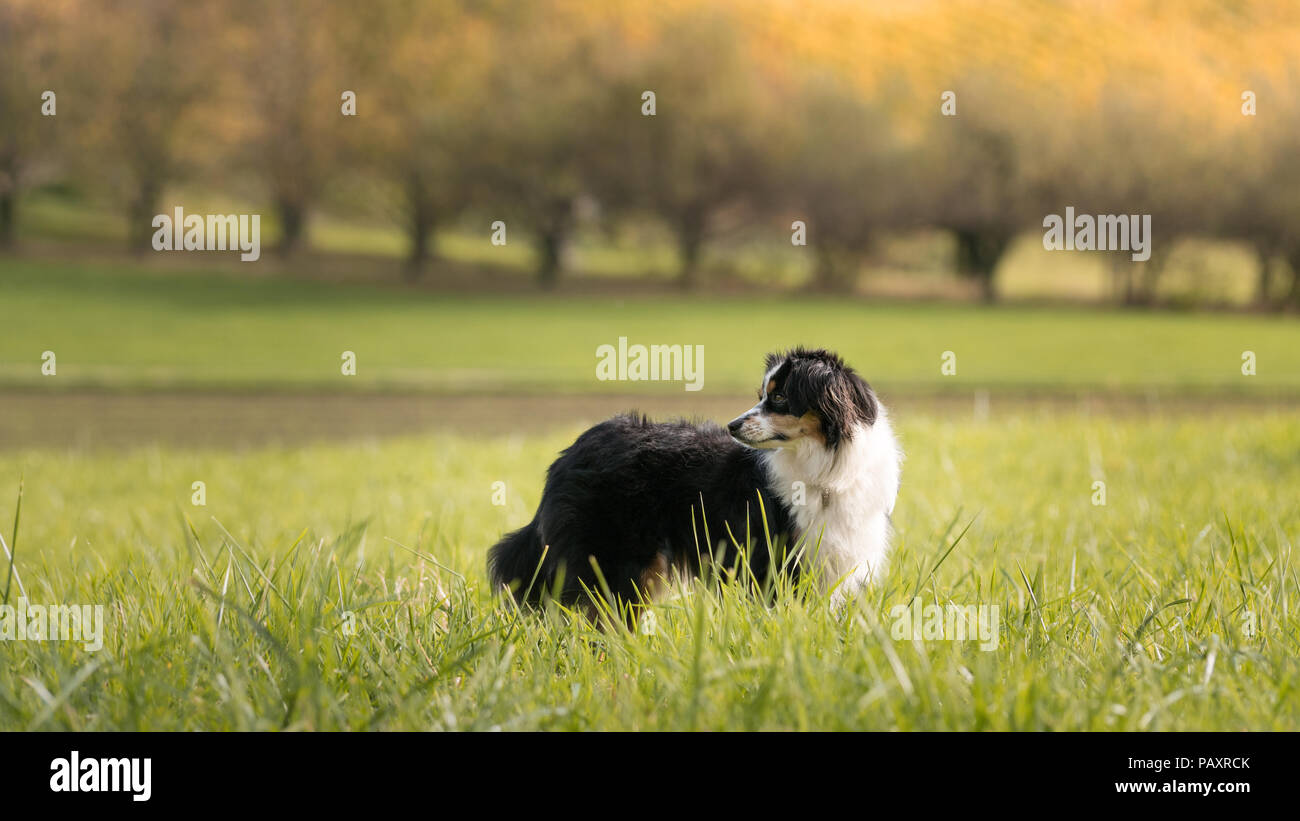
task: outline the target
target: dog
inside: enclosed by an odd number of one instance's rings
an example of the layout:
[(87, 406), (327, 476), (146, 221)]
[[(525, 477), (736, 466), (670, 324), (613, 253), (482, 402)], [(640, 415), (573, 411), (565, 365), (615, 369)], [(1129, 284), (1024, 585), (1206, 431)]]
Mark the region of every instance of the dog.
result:
[(488, 553), (488, 575), (495, 589), (506, 588), (520, 604), (537, 605), (550, 595), (563, 604), (593, 606), (597, 596), (613, 595), (620, 603), (645, 603), (669, 588), (674, 578), (695, 578), (717, 563), (763, 586), (781, 572), (793, 578), (810, 572), (836, 608), (885, 572), (902, 456), (885, 408), (870, 386), (834, 352), (798, 348), (767, 356), (757, 404), (724, 427), (683, 421), (656, 423), (635, 414), (617, 416), (587, 430), (550, 466), (538, 510), (531, 522), (501, 539)]

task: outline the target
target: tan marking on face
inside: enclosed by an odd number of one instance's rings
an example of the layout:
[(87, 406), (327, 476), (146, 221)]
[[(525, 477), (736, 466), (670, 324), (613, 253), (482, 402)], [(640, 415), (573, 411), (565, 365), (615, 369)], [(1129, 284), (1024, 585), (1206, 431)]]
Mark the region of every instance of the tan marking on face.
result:
[(825, 438), (820, 417), (814, 411), (807, 411), (800, 419), (804, 431), (803, 435), (825, 443)]
[(788, 440), (792, 441), (806, 437), (811, 437), (824, 441), (820, 419), (814, 412), (808, 411), (803, 416), (797, 417), (786, 414), (772, 414), (767, 417), (769, 425), (774, 432), (783, 436)]
[(774, 379), (769, 381), (766, 387), (766, 393), (773, 393), (776, 389), (776, 383)]

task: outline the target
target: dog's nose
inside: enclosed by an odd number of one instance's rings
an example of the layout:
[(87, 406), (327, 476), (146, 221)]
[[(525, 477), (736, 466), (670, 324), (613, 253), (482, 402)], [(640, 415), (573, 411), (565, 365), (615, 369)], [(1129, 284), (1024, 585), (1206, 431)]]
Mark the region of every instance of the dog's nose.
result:
[(738, 433), (744, 421), (742, 416), (731, 421), (728, 425), (728, 430), (733, 434)]

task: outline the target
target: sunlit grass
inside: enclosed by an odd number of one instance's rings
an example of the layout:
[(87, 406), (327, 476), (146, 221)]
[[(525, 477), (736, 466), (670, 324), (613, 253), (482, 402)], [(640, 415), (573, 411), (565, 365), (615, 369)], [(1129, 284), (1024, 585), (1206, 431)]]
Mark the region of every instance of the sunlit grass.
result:
[[(943, 391), (990, 387), (1068, 392), (1081, 389), (1285, 395), (1300, 393), (1300, 326), (1292, 317), (1103, 311), (1054, 307), (983, 308), (958, 304), (884, 304), (829, 298), (758, 297), (701, 299), (676, 295), (639, 297), (450, 295), (385, 286), (345, 285), (278, 278), (199, 276), (187, 271), (31, 260), (0, 262), (0, 301), (6, 308), (5, 331), (0, 337), (0, 382), (64, 388), (76, 385), (350, 389), (359, 387), (446, 390), (681, 392), (681, 383), (598, 381), (595, 350), (626, 336), (631, 344), (703, 345), (705, 391), (751, 391), (764, 351), (806, 343), (836, 349), (873, 381), (892, 390)], [(342, 378), (340, 364), (344, 350), (357, 354), (357, 376)], [(57, 355), (57, 376), (40, 373), (43, 351)], [(1242, 375), (1242, 355), (1249, 350), (1257, 357), (1256, 376)], [(940, 371), (945, 350), (955, 355), (955, 374)]]
[[(1293, 413), (1117, 418), (1024, 411), (979, 422), (926, 416), (898, 420), (908, 455), (896, 518), (898, 548), (888, 578), (845, 614), (830, 613), (820, 599), (781, 595), (769, 606), (734, 586), (698, 589), (656, 606), (653, 635), (599, 628), (563, 615), (522, 615), (488, 595), (483, 566), (486, 547), (532, 514), (546, 465), (576, 431), (535, 438), (424, 437), (369, 444), (234, 453), (147, 448), (121, 453), (31, 451), (8, 455), (0, 467), (0, 523), (8, 542), (20, 473), (26, 487), (16, 547), (18, 574), (29, 602), (105, 604), (105, 649), (95, 655), (68, 643), (0, 642), (0, 728), (91, 729), (415, 728), (420, 729), (1295, 729), (1300, 727), (1295, 545), (1300, 528), (1300, 418)], [(998, 605), (1002, 622), (997, 650), (983, 653), (974, 642), (895, 640), (890, 611), (917, 591), (925, 603)], [(194, 481), (206, 482), (206, 507), (191, 505)], [(491, 505), (495, 481), (507, 483), (506, 505)], [(1095, 506), (1096, 481), (1105, 481), (1106, 505)], [(942, 563), (938, 561), (968, 523), (971, 528)], [(355, 636), (343, 629), (355, 613)]]

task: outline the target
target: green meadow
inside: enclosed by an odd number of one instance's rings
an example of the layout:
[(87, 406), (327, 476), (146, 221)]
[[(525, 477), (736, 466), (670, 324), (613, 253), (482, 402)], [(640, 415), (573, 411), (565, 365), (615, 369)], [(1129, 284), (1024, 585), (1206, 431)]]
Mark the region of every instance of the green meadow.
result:
[[(104, 604), (104, 647), (93, 654), (74, 642), (0, 642), (0, 727), (7, 729), (800, 729), (1231, 730), (1300, 728), (1296, 548), (1300, 524), (1300, 415), (1275, 411), (1250, 417), (1191, 414), (1155, 419), (1012, 412), (987, 422), (920, 414), (900, 421), (907, 452), (894, 563), (884, 583), (844, 612), (831, 612), (815, 593), (783, 590), (769, 603), (734, 585), (677, 590), (636, 633), (561, 613), (520, 614), (486, 590), (483, 553), (502, 531), (526, 521), (536, 503), (545, 466), (577, 430), (532, 437), (431, 435), (378, 442), (233, 452), (142, 447), (128, 452), (15, 452), (0, 462), (5, 538), (9, 541), (20, 473), (24, 478), (13, 601), (21, 585), (29, 602)], [(895, 609), (917, 598), (924, 604), (997, 607), (996, 645), (898, 636)], [(204, 481), (206, 506), (193, 505), (193, 482)], [(495, 481), (505, 483), (504, 505), (493, 505)]]
[[(55, 389), (81, 386), (277, 390), (295, 389), (619, 393), (679, 391), (683, 386), (596, 380), (596, 349), (605, 343), (703, 345), (706, 392), (750, 392), (759, 380), (763, 352), (804, 342), (836, 349), (886, 392), (961, 392), (994, 388), (1020, 392), (1219, 393), (1247, 396), (1300, 396), (1300, 328), (1291, 316), (1123, 311), (1078, 307), (1025, 306), (981, 307), (948, 303), (879, 303), (788, 295), (699, 298), (685, 295), (520, 295), (458, 294), (395, 286), (346, 284), (110, 264), (26, 261), (0, 263), (0, 304), (5, 308), (0, 346), (0, 383)], [(356, 377), (342, 377), (340, 360), (346, 350), (356, 354)], [(58, 369), (54, 378), (41, 374), (42, 354), (53, 351)], [(1242, 375), (1243, 354), (1254, 353), (1255, 376)], [(952, 352), (953, 373), (941, 372), (945, 352)]]
[[(767, 600), (738, 585), (695, 584), (654, 605), (635, 631), (558, 611), (520, 613), (486, 589), (485, 550), (532, 515), (547, 465), (580, 430), (577, 420), (555, 419), (544, 429), (465, 430), (454, 417), (401, 437), (322, 437), (245, 446), (137, 441), (107, 446), (11, 444), (0, 453), (0, 532), (16, 561), (0, 560), (0, 583), (10, 603), (103, 605), (102, 650), (71, 641), (0, 641), (0, 729), (214, 730), (219, 729), (826, 729), (1203, 730), (1300, 729), (1300, 585), (1294, 553), (1300, 533), (1300, 334), (1293, 318), (1228, 314), (1117, 312), (1078, 308), (869, 302), (783, 297), (468, 296), (417, 288), (335, 284), (118, 265), (33, 261), (0, 263), (0, 392), (49, 394), (142, 390), (172, 394), (331, 392), (491, 393), (522, 419), (533, 396), (611, 391), (685, 397), (681, 385), (596, 382), (595, 347), (618, 341), (705, 345), (704, 394), (726, 397), (754, 389), (765, 350), (803, 342), (837, 348), (899, 406), (895, 421), (906, 452), (893, 562), (885, 581), (840, 613), (812, 591), (783, 589)], [(899, 628), (898, 608), (916, 603), (996, 612), (994, 642), (920, 636)], [(1095, 395), (1136, 397), (1126, 408), (1100, 413), (1072, 400)], [(357, 353), (357, 376), (340, 375), (340, 353)], [(966, 400), (982, 389), (992, 396), (986, 416)], [(41, 375), (42, 352), (56, 352), (57, 374)], [(1255, 352), (1257, 375), (1242, 375), (1242, 352)], [(940, 373), (943, 351), (956, 354), (956, 374)]]

